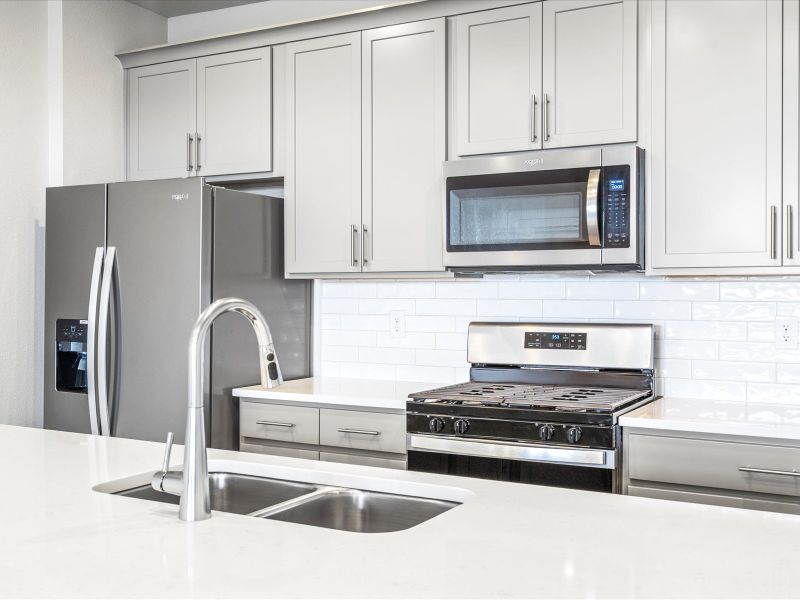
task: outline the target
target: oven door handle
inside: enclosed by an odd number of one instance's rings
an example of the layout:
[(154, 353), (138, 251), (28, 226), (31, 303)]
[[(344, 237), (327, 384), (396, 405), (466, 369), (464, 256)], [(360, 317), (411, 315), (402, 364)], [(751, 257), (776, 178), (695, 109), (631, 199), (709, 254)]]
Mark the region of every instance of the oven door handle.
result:
[(530, 445), (511, 442), (490, 442), (435, 436), (409, 434), (407, 438), (407, 449), (440, 453), (532, 462), (567, 464), (598, 468), (615, 469), (614, 450), (570, 448), (551, 446)]
[(587, 183), (587, 190), (585, 210), (589, 245), (595, 247), (601, 246), (599, 226), (599, 189), (600, 169), (590, 169)]

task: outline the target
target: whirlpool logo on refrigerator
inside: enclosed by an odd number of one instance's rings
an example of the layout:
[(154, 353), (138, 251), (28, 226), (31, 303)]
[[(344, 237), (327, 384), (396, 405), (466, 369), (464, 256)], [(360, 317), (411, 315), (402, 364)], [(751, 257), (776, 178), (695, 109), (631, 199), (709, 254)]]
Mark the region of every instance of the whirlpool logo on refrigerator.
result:
[(186, 193), (182, 193), (180, 194), (172, 194), (171, 197), (174, 201), (178, 202), (184, 200), (188, 200), (190, 194)]

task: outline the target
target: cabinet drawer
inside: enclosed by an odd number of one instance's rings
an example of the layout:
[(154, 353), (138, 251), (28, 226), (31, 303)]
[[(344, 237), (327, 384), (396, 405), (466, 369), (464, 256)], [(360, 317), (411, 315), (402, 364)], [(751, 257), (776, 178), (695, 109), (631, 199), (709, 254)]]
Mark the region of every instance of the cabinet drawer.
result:
[(319, 452), (312, 450), (264, 445), (258, 444), (254, 444), (242, 442), (240, 445), (240, 451), (279, 456), (317, 460), (320, 459)]
[(240, 432), (242, 437), (256, 438), (286, 442), (313, 444), (319, 444), (319, 412), (316, 408), (266, 404), (250, 402), (241, 402), (240, 415)]
[(321, 445), (405, 454), (405, 436), (406, 430), (405, 415), (330, 409), (320, 409), (320, 441)]
[[(686, 485), (784, 495), (800, 496), (800, 477), (789, 474), (800, 469), (800, 448), (731, 442), (677, 438), (632, 434), (625, 450), (628, 462), (630, 480), (654, 481)], [(784, 474), (741, 471), (742, 468), (784, 472)]]
[(378, 457), (328, 452), (320, 452), (319, 458), (323, 461), (336, 462), (340, 463), (398, 469), (403, 470), (407, 470), (407, 463), (405, 460), (382, 458)]
[(795, 514), (800, 514), (800, 503), (788, 501), (776, 501), (757, 498), (749, 498), (733, 495), (729, 496), (696, 491), (672, 490), (642, 486), (630, 485), (628, 489), (628, 495), (642, 497), (703, 504), (721, 506)]

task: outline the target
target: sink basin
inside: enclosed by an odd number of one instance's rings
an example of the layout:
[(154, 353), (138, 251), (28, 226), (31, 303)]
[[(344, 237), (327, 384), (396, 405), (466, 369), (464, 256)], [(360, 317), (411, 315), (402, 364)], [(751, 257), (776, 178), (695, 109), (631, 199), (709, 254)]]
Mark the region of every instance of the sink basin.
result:
[(380, 533), (401, 531), (422, 523), (459, 505), (458, 502), (342, 488), (330, 488), (320, 490), (306, 498), (300, 498), (286, 503), (283, 507), (277, 506), (254, 516), (282, 521), (361, 533)]
[[(230, 473), (217, 472), (209, 474), (209, 485), (212, 510), (245, 515), (310, 493), (318, 489), (317, 485)], [(117, 495), (174, 504), (179, 504), (179, 497), (155, 490), (149, 484), (117, 492)]]

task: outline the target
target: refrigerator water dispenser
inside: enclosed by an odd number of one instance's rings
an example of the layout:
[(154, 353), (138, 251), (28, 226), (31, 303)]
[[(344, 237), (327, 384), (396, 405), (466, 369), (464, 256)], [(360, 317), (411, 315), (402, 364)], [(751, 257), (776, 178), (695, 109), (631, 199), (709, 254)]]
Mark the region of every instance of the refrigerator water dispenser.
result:
[(56, 389), (59, 391), (81, 393), (87, 393), (87, 332), (88, 324), (87, 320), (71, 319), (56, 319)]

